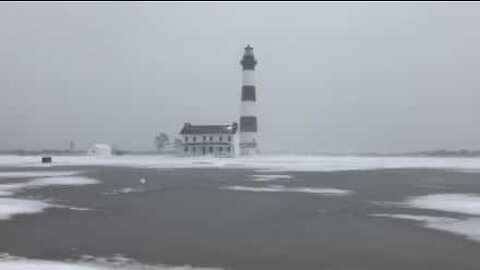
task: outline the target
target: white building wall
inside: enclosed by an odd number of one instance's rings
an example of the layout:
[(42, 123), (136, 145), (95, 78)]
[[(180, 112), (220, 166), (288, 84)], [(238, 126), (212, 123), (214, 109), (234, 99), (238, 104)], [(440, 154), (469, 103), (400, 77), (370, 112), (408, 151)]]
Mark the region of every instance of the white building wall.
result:
[[(180, 155), (185, 156), (198, 156), (209, 155), (227, 157), (231, 157), (238, 156), (239, 152), (239, 136), (236, 134), (198, 134), (194, 135), (182, 135), (183, 145), (179, 148)], [(228, 141), (228, 136), (231, 136), (231, 141)], [(204, 141), (204, 136), (206, 136), (206, 141)], [(212, 152), (210, 152), (210, 147), (212, 147)], [(227, 147), (230, 147), (230, 151), (228, 151)], [(197, 140), (193, 141), (194, 136)], [(222, 150), (220, 151), (219, 147), (222, 147)], [(205, 146), (205, 154), (203, 149)], [(210, 142), (210, 137), (213, 139)], [(227, 143), (225, 144), (219, 144), (221, 143)], [(222, 140), (219, 138), (222, 137)], [(184, 149), (187, 148), (187, 151)]]

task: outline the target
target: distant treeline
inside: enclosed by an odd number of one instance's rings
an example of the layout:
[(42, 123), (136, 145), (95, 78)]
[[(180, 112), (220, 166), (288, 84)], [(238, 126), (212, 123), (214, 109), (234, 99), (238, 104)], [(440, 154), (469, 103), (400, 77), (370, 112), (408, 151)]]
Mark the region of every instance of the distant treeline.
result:
[(86, 151), (82, 150), (75, 151), (69, 150), (63, 150), (49, 149), (45, 149), (43, 150), (10, 150), (0, 151), (0, 154), (5, 155), (83, 155), (87, 153)]
[[(368, 152), (352, 154), (358, 156), (409, 156), (454, 157), (480, 157), (480, 150), (451, 150), (439, 149), (441, 150), (419, 151), (392, 153)], [(8, 150), (0, 151), (0, 155), (57, 155), (55, 156), (64, 155), (83, 155), (87, 154), (87, 150), (73, 150), (43, 149), (45, 150)], [(147, 151), (123, 150), (113, 150), (112, 155), (161, 155), (170, 154), (174, 153), (167, 152)], [(339, 156), (345, 156), (345, 154), (331, 153), (318, 153), (318, 155)]]
[[(47, 149), (42, 150), (8, 150), (0, 151), (0, 155), (21, 155), (19, 156), (26, 155), (51, 155), (60, 156), (65, 155), (63, 156), (74, 155), (86, 155), (88, 151), (84, 150), (69, 150)], [(140, 151), (118, 150), (113, 149), (112, 152), (113, 155), (157, 155), (160, 153), (153, 151)]]
[(420, 151), (405, 152), (395, 153), (375, 153), (377, 152), (362, 153), (359, 155), (368, 156), (422, 156), (445, 157), (480, 157), (480, 150), (467, 150), (463, 149), (459, 150), (452, 150), (438, 149), (440, 150)]

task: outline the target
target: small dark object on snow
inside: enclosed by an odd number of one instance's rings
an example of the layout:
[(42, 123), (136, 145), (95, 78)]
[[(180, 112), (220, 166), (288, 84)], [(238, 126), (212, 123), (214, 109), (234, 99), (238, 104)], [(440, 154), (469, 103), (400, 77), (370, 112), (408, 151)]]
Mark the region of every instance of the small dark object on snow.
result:
[(52, 161), (52, 157), (46, 156), (47, 157), (42, 157), (42, 163), (51, 163)]

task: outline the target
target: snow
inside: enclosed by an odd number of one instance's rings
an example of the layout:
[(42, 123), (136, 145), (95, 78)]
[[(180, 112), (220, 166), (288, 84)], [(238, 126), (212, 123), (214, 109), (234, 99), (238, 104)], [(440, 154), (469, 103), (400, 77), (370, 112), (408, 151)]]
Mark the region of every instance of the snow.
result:
[(76, 174), (82, 173), (78, 171), (24, 171), (20, 172), (16, 171), (18, 172), (0, 172), (0, 178), (23, 178), (44, 177), (65, 176), (77, 175)]
[(476, 218), (458, 219), (442, 217), (426, 216), (416, 215), (394, 214), (374, 214), (373, 217), (381, 217), (412, 220), (414, 221), (421, 222), (422, 226), (426, 228), (448, 232), (454, 234), (463, 236), (468, 239), (475, 241), (480, 242), (480, 218)]
[(473, 194), (433, 194), (408, 198), (405, 202), (397, 204), (400, 206), (412, 208), (434, 210), (446, 212), (456, 213), (473, 216), (474, 217), (460, 218), (453, 218), (415, 215), (395, 214), (376, 214), (371, 216), (380, 217), (387, 217), (392, 218), (413, 220), (422, 223), (422, 226), (432, 229), (444, 231), (463, 236), (471, 240), (480, 242), (480, 196)]
[(104, 193), (104, 195), (115, 195), (133, 193), (141, 193), (146, 191), (147, 190), (143, 187), (126, 187), (124, 188), (114, 189), (113, 191)]
[(378, 217), (386, 217), (391, 218), (404, 219), (422, 222), (425, 222), (433, 224), (434, 223), (447, 223), (456, 222), (459, 220), (458, 219), (442, 217), (429, 216), (423, 215), (418, 215), (398, 214), (374, 214), (369, 216)]
[(434, 229), (445, 231), (456, 234), (464, 236), (468, 239), (475, 241), (480, 242), (480, 218), (468, 218), (470, 219), (455, 221), (457, 222), (428, 222), (425, 226), (429, 228)]
[(229, 186), (220, 188), (226, 190), (238, 191), (261, 192), (289, 192), (306, 193), (310, 193), (328, 195), (334, 195), (338, 196), (345, 195), (352, 193), (352, 191), (348, 190), (328, 188), (320, 188), (298, 187), (287, 187), (280, 185), (271, 185), (263, 187), (241, 186)]
[(10, 196), (24, 189), (30, 188), (34, 188), (46, 186), (77, 186), (84, 185), (97, 184), (100, 182), (95, 179), (84, 177), (79, 177), (72, 176), (68, 177), (55, 177), (39, 178), (31, 180), (26, 182), (18, 183), (0, 184), (0, 196)]
[[(99, 181), (95, 179), (85, 177), (73, 176), (66, 176), (62, 177), (56, 177), (38, 178), (25, 182), (18, 183), (0, 184), (0, 220), (9, 219), (14, 215), (23, 214), (32, 214), (42, 212), (47, 208), (56, 207), (62, 207), (64, 206), (55, 205), (39, 200), (9, 198), (6, 196), (11, 196), (25, 189), (32, 188), (36, 188), (48, 186), (75, 186), (95, 184), (99, 183)], [(83, 209), (72, 207), (66, 207), (73, 210), (86, 210)], [(27, 175), (30, 172), (26, 172)], [(35, 175), (33, 172), (31, 175)]]
[(405, 204), (410, 207), (415, 208), (427, 209), (443, 211), (451, 212), (474, 215), (480, 215), (480, 196), (472, 194), (430, 194), (432, 195), (420, 196), (411, 198), (407, 200)]
[(480, 158), (453, 158), (431, 157), (370, 157), (348, 156), (297, 156), (293, 155), (287, 156), (283, 155), (230, 158), (198, 157), (182, 157), (153, 155), (149, 156), (126, 156), (55, 156), (52, 163), (48, 165), (41, 164), (39, 156), (0, 156), (0, 167), (17, 166), (21, 167), (28, 166), (48, 167), (61, 165), (78, 166), (120, 166), (125, 167), (160, 168), (246, 168), (258, 170), (264, 172), (307, 171), (330, 171), (363, 170), (400, 168), (425, 168), (454, 170), (468, 172), (480, 172)]
[(261, 182), (271, 181), (285, 179), (292, 179), (293, 177), (294, 176), (283, 174), (259, 174), (255, 175), (251, 175), (252, 178), (251, 179), (252, 181)]
[(202, 270), (221, 270), (218, 268), (204, 268), (188, 266), (147, 265), (146, 264), (142, 264), (134, 260), (118, 255), (111, 258), (98, 258), (90, 256), (86, 256), (82, 259), (77, 261), (53, 261), (23, 258), (11, 256), (7, 254), (0, 255), (0, 269), (17, 270), (115, 270), (113, 269), (122, 270)]
[[(45, 202), (40, 201), (23, 199), (9, 198), (0, 198), (0, 220), (10, 219), (12, 216), (20, 214), (32, 214), (36, 213), (41, 212), (45, 209), (53, 206)], [(4, 269), (1, 266), (0, 269)]]
[(59, 186), (57, 185), (65, 186), (63, 185), (71, 186), (75, 186), (88, 185), (101, 183), (97, 180), (92, 178), (82, 177), (49, 177), (47, 178), (38, 178), (26, 183), (30, 186), (29, 187), (52, 186)]

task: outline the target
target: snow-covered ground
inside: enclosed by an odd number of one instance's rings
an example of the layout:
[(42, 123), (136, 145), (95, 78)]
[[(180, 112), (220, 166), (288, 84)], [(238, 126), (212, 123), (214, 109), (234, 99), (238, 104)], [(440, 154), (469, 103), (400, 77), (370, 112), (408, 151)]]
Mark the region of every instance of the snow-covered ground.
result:
[(231, 158), (162, 156), (155, 155), (149, 156), (113, 156), (109, 157), (87, 156), (54, 156), (52, 164), (40, 164), (41, 156), (13, 156), (5, 155), (0, 157), (0, 167), (24, 167), (28, 166), (37, 167), (59, 166), (64, 165), (74, 166), (85, 165), (160, 168), (249, 168), (264, 171), (330, 171), (361, 170), (391, 168), (425, 168), (448, 169), (465, 171), (480, 172), (480, 158), (453, 158), (431, 157), (370, 157), (348, 156), (306, 156), (284, 155)]

